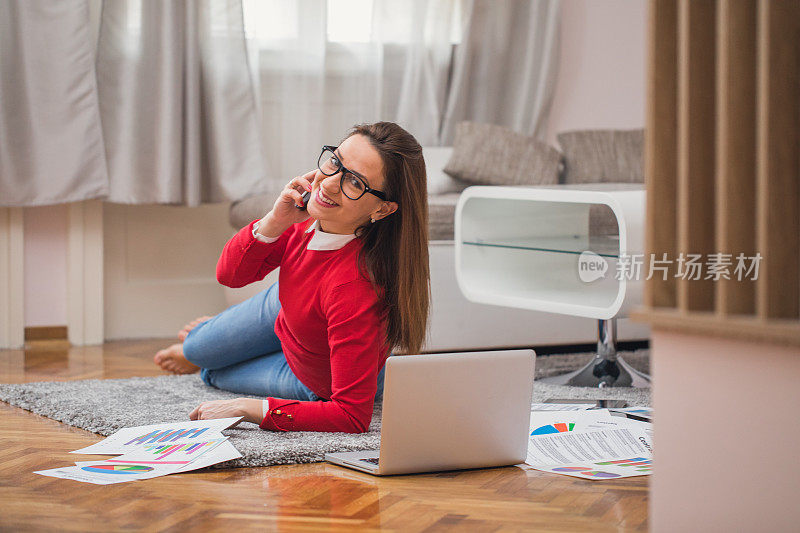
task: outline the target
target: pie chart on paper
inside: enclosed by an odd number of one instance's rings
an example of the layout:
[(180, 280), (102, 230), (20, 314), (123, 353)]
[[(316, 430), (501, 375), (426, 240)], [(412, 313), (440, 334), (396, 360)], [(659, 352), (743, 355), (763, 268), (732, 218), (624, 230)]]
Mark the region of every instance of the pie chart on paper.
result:
[(531, 432), (530, 436), (558, 433), (564, 432), (568, 432), (573, 430), (575, 425), (574, 423), (555, 423), (538, 427)]
[(111, 474), (120, 474), (124, 475), (128, 474), (140, 474), (152, 471), (153, 467), (138, 465), (123, 464), (117, 465), (106, 465), (98, 464), (100, 465), (95, 465), (80, 467), (85, 471), (94, 473)]

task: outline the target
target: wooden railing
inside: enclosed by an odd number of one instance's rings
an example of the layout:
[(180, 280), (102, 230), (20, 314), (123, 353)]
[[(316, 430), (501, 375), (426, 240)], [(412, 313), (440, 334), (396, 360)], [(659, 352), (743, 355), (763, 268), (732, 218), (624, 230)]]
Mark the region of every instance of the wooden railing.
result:
[[(644, 308), (634, 314), (658, 327), (800, 345), (800, 0), (651, 0), (649, 16), (649, 53), (645, 169), (648, 194), (646, 239), (647, 257), (661, 259), (669, 266), (665, 276), (653, 276), (646, 283)], [(680, 274), (678, 258), (696, 253), (705, 259), (729, 255), (732, 262), (728, 277), (689, 279)], [(740, 280), (733, 272), (740, 254), (759, 269)]]

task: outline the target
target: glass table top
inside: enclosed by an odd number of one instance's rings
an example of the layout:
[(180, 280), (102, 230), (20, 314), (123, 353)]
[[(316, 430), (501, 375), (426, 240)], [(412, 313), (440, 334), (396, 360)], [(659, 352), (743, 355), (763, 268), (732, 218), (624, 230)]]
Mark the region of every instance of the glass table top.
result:
[(529, 251), (578, 255), (586, 251), (590, 251), (604, 257), (613, 258), (619, 258), (620, 248), (619, 235), (595, 235), (589, 236), (583, 235), (545, 237), (543, 236), (520, 238), (501, 238), (467, 240), (461, 241), (465, 245), (487, 247), (497, 247)]

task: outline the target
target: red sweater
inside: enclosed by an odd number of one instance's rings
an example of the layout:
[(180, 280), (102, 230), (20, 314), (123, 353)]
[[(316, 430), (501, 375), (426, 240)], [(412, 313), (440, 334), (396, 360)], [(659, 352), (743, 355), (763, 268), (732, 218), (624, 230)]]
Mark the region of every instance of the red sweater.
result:
[(303, 401), (269, 397), (269, 410), (259, 426), (264, 429), (290, 431), (365, 432), (370, 424), (377, 387), (377, 375), (389, 355), (390, 347), (385, 339), (384, 307), (369, 280), (357, 272), (357, 255), (361, 247), (361, 239), (355, 238), (338, 250), (307, 250), (307, 245), (313, 234), (304, 232), (314, 222), (313, 218), (289, 227), (274, 243), (264, 243), (254, 238), (252, 232), (254, 221), (240, 231), (225, 245), (217, 266), (217, 279), (228, 287), (241, 287), (264, 278), (267, 274), (279, 266), (279, 296), (281, 307), (274, 327), (289, 366), (297, 378), (319, 396), (330, 401)]

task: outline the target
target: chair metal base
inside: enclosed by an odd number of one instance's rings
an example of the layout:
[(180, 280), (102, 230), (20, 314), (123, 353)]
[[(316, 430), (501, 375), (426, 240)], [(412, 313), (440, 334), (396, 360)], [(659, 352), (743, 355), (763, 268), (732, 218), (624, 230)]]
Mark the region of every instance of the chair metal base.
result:
[(598, 321), (598, 333), (597, 356), (582, 368), (576, 371), (558, 376), (541, 379), (542, 382), (561, 385), (598, 388), (611, 387), (650, 387), (650, 375), (639, 372), (617, 356), (616, 343), (616, 318)]

